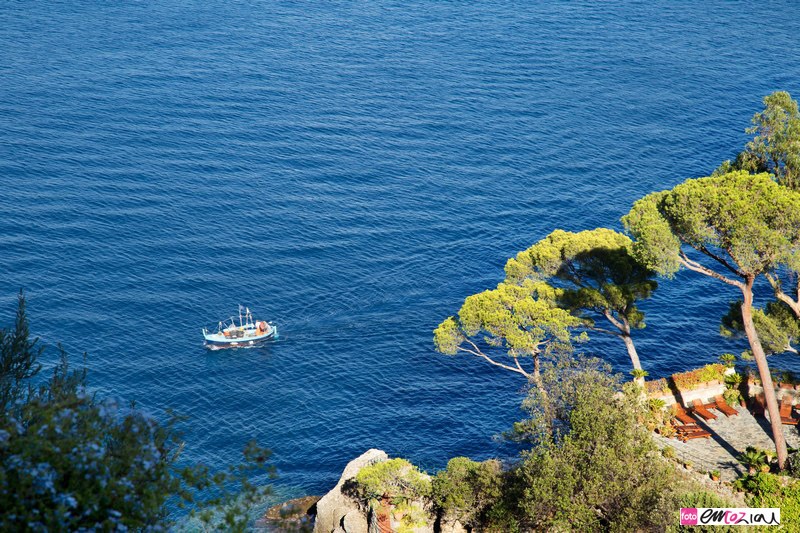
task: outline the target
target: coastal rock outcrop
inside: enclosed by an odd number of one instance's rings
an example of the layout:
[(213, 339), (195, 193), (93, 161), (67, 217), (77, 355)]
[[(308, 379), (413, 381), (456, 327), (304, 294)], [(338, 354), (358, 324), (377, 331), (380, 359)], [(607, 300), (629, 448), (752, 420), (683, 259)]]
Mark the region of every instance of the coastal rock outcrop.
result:
[(462, 525), (460, 521), (456, 520), (450, 521), (444, 520), (440, 520), (440, 533), (467, 533), (467, 529)]
[[(330, 533), (339, 530), (349, 533), (359, 533), (366, 532), (366, 512), (360, 508), (358, 502), (347, 492), (355, 485), (355, 477), (363, 467), (382, 461), (388, 460), (388, 456), (383, 450), (371, 449), (348, 463), (335, 487), (318, 501), (316, 507), (317, 512), (315, 522), (314, 533)], [(344, 518), (354, 511), (346, 523), (355, 529), (352, 531), (343, 524)], [(355, 515), (359, 515), (363, 520), (358, 519)], [(363, 525), (364, 529), (358, 529)]]
[(368, 523), (365, 514), (359, 510), (351, 510), (342, 518), (342, 527), (346, 533), (368, 533)]

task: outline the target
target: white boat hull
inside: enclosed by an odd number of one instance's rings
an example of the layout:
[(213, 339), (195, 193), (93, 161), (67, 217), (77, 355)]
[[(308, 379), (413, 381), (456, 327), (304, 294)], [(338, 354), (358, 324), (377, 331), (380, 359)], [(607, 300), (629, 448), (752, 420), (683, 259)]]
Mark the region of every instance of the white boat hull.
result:
[(205, 330), (203, 331), (205, 344), (207, 347), (216, 348), (232, 348), (252, 346), (267, 341), (277, 338), (277, 328), (271, 324), (263, 332), (259, 330), (255, 330), (251, 333), (246, 331), (240, 336), (227, 336), (222, 333), (210, 333)]

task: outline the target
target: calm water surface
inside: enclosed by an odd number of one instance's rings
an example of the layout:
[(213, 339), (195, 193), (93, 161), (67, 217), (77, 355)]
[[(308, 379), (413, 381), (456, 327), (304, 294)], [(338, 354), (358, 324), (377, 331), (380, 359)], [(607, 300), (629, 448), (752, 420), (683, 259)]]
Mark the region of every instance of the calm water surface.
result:
[[(285, 494), (322, 493), (334, 483), (346, 461), (374, 446), (435, 470), (456, 454), (482, 459), (505, 451), (491, 438), (518, 417), (520, 380), (480, 362), (439, 356), (432, 351), (431, 330), (470, 294), (500, 282), (504, 260), (557, 228), (579, 230), (605, 226), (620, 229), (619, 219), (640, 196), (707, 173), (746, 142), (743, 130), (765, 94), (782, 88), (800, 97), (800, 19), (796, 2), (622, 2), (325, 2), (157, 1), (142, 2), (0, 2), (0, 323), (10, 322), (17, 289), (27, 288), (33, 331), (50, 344), (60, 341), (75, 355), (88, 351), (92, 386), (157, 412), (169, 407), (189, 416), (187, 458), (221, 466), (237, 461), (244, 442), (253, 437), (273, 449)], [(642, 361), (653, 377), (716, 360), (719, 353), (744, 349), (718, 336), (718, 318), (736, 294), (723, 285), (681, 273), (645, 305), (649, 327), (636, 335)], [(232, 314), (240, 301), (280, 325), (281, 339), (267, 348), (209, 353), (201, 345), (200, 326)], [(629, 366), (622, 343), (597, 339), (589, 346), (626, 372)]]

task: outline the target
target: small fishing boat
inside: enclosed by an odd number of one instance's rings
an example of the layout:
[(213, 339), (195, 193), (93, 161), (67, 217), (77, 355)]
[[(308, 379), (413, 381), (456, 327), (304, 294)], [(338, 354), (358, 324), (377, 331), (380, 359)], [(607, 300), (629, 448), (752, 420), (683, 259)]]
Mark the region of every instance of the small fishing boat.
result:
[(278, 337), (277, 328), (271, 322), (261, 321), (255, 321), (249, 308), (239, 305), (239, 320), (237, 325), (235, 317), (219, 322), (217, 332), (211, 332), (206, 328), (202, 329), (206, 347), (214, 349), (252, 346)]

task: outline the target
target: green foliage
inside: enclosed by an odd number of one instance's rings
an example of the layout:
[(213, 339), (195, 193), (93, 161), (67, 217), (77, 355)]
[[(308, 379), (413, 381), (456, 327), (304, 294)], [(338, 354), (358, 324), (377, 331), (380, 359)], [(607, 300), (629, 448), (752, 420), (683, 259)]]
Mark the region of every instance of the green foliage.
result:
[(466, 526), (473, 527), (489, 522), (488, 512), (501, 500), (503, 485), (503, 473), (500, 463), (496, 461), (475, 462), (463, 457), (457, 457), (448, 462), (447, 469), (438, 473), (432, 482), (433, 501), (440, 508), (448, 519), (458, 520)]
[(672, 413), (665, 410), (666, 402), (663, 400), (655, 398), (649, 398), (646, 403), (647, 409), (643, 411), (642, 421), (647, 428), (652, 431), (655, 430), (666, 436), (670, 436), (674, 433), (674, 429), (671, 423), (673, 417)]
[(729, 406), (734, 407), (739, 404), (742, 398), (741, 392), (737, 389), (728, 389), (723, 392), (723, 398)]
[(713, 470), (709, 472), (709, 473), (712, 478), (719, 478), (720, 476), (721, 475), (719, 470)]
[(395, 517), (401, 516), (398, 527), (397, 533), (414, 533), (416, 528), (423, 527), (429, 522), (430, 518), (425, 510), (421, 507), (420, 503), (404, 500), (396, 504), (394, 512)]
[[(800, 323), (789, 306), (785, 303), (774, 299), (766, 305), (764, 309), (753, 308), (752, 312), (754, 325), (763, 349), (767, 355), (788, 352), (797, 353), (797, 349), (793, 346), (800, 338)], [(724, 336), (732, 337), (736, 334), (741, 334), (744, 330), (741, 312), (741, 301), (731, 302), (728, 313), (722, 319), (720, 331)]]
[(727, 368), (733, 368), (737, 359), (735, 355), (730, 353), (726, 353), (719, 356), (719, 361)]
[[(638, 424), (642, 409), (638, 393), (631, 388), (622, 386), (620, 377), (602, 373), (603, 367), (595, 360), (585, 359), (577, 362), (550, 365), (542, 374), (545, 394), (533, 389), (524, 407), (533, 416), (525, 425), (529, 429), (534, 421), (540, 421), (545, 427), (531, 450), (524, 455), (524, 461), (517, 472), (519, 486), (518, 511), (526, 530), (612, 531), (657, 530), (664, 527), (662, 515), (651, 512), (671, 489), (675, 476), (667, 463), (654, 459), (657, 451), (647, 430)], [(551, 420), (546, 422), (544, 413), (549, 414)]]
[(800, 187), (800, 117), (797, 102), (793, 100), (788, 92), (777, 91), (763, 98), (765, 109), (755, 114), (752, 119), (753, 127), (746, 129), (747, 133), (755, 135), (733, 162), (727, 160), (715, 171), (715, 175), (723, 174), (734, 170), (745, 170), (751, 172), (769, 172), (775, 175), (779, 183), (796, 190)]
[(747, 501), (749, 507), (760, 508), (781, 508), (781, 528), (785, 531), (800, 531), (800, 483), (794, 480), (782, 483), (778, 482), (777, 476), (762, 473), (752, 477), (760, 476), (772, 478), (773, 482), (765, 481), (749, 484), (753, 489)]
[(767, 464), (767, 457), (764, 451), (748, 445), (745, 452), (741, 454), (737, 457), (737, 460), (750, 470), (751, 474), (752, 473), (759, 469), (763, 465)]
[[(29, 370), (19, 373), (19, 368), (38, 369), (37, 357), (43, 352), (28, 337), (28, 328), (21, 296), (14, 334), (1, 335), (3, 358), (13, 363), (4, 365), (0, 379), (9, 384), (14, 404), (7, 404), (0, 415), (0, 514), (0, 530), (72, 531), (77, 530), (163, 530), (167, 529), (166, 507), (169, 502), (201, 505), (209, 524), (212, 516), (228, 530), (243, 531), (247, 524), (246, 508), (267, 492), (247, 483), (247, 475), (265, 469), (269, 452), (251, 443), (245, 451), (245, 463), (226, 472), (211, 473), (203, 466), (178, 467), (177, 462), (182, 443), (176, 429), (177, 417), (164, 424), (132, 405), (125, 407), (113, 400), (100, 401), (86, 391), (87, 369), (71, 370), (64, 351), (51, 377), (35, 388), (26, 381), (35, 374)], [(218, 496), (205, 498), (208, 488), (214, 488)], [(229, 491), (236, 484), (243, 491), (235, 496)]]
[(639, 369), (635, 369), (630, 372), (633, 377), (636, 378), (643, 378), (649, 376), (649, 372)]
[(422, 498), (429, 497), (431, 493), (431, 483), (428, 477), (419, 471), (420, 470), (405, 459), (397, 458), (378, 462), (361, 469), (356, 476), (356, 480), (363, 498), (367, 500), (379, 499), (385, 496), (390, 497), (395, 504), (403, 503)]
[(673, 374), (670, 378), (679, 390), (690, 390), (697, 387), (714, 380), (722, 382), (725, 378), (724, 372), (726, 368), (720, 364), (711, 364), (686, 372)]
[(608, 402), (613, 395), (622, 391), (620, 376), (611, 375), (611, 367), (599, 359), (579, 354), (574, 357), (561, 356), (545, 363), (543, 367), (541, 386), (529, 388), (526, 398), (522, 401), (522, 408), (528, 414), (527, 418), (515, 423), (511, 432), (508, 436), (515, 440), (539, 446), (560, 442), (570, 429), (570, 417), (578, 402), (584, 401), (585, 391), (600, 388), (608, 395), (603, 401)]
[(715, 177), (690, 179), (668, 191), (653, 193), (637, 201), (628, 215), (623, 218), (624, 226), (637, 239), (632, 252), (645, 264), (663, 275), (672, 276), (682, 264), (697, 267), (681, 254), (681, 244), (688, 245), (740, 277), (763, 274), (783, 264), (797, 271), (800, 266), (800, 256), (792, 252), (800, 240), (800, 195), (775, 183), (769, 174), (752, 175), (741, 170)]
[(800, 452), (794, 452), (789, 454), (786, 464), (786, 472), (793, 477), (800, 478)]
[(725, 382), (728, 389), (737, 389), (740, 385), (743, 380), (743, 374), (735, 373), (725, 375)]
[(648, 395), (666, 395), (670, 393), (669, 384), (666, 378), (660, 378), (657, 380), (647, 381), (645, 384), (645, 389)]
[(732, 533), (740, 530), (741, 526), (683, 526), (679, 525), (679, 514), (681, 508), (716, 508), (737, 507), (737, 505), (711, 492), (700, 490), (695, 491), (690, 491), (679, 495), (674, 503), (673, 510), (674, 517), (671, 521), (670, 526), (667, 530), (671, 533), (692, 532), (704, 531), (707, 532), (728, 532)]
[(780, 484), (778, 480), (778, 476), (765, 472), (761, 471), (749, 475), (743, 476), (734, 483), (734, 486), (756, 496), (761, 496), (771, 494), (775, 494), (779, 492)]
[(625, 316), (633, 328), (644, 328), (644, 314), (636, 308), (636, 301), (650, 296), (658, 285), (653, 279), (654, 273), (641, 265), (630, 254), (632, 243), (627, 236), (605, 228), (575, 233), (557, 230), (507, 262), (506, 271), (507, 282), (518, 283), (526, 279), (544, 280), (555, 279), (567, 287), (560, 295), (560, 302), (567, 308), (584, 313), (584, 319), (592, 323), (591, 313), (600, 314), (607, 312), (619, 313)]
[(650, 411), (662, 411), (666, 404), (664, 400), (658, 399), (648, 399), (648, 407)]
[[(572, 350), (572, 341), (583, 338), (572, 338), (572, 330), (580, 325), (580, 321), (565, 310), (556, 307), (557, 290), (542, 282), (526, 280), (522, 285), (501, 283), (495, 290), (489, 290), (467, 297), (457, 317), (449, 317), (434, 330), (434, 341), (437, 351), (450, 355), (462, 352), (489, 359), (484, 347), (502, 350), (518, 364), (517, 358), (528, 356), (549, 355), (555, 352)], [(520, 368), (505, 367), (510, 370), (528, 374)]]
[[(519, 253), (505, 264), (506, 282), (518, 284), (526, 280), (546, 281), (561, 288), (556, 295), (559, 306), (580, 317), (584, 326), (597, 331), (630, 337), (631, 329), (645, 328), (644, 313), (636, 307), (638, 301), (649, 297), (656, 288), (655, 273), (641, 264), (631, 255), (632, 241), (626, 236), (605, 227), (576, 233), (556, 230), (529, 248)], [(613, 332), (595, 326), (596, 319), (607, 320), (614, 328)], [(638, 365), (638, 359), (633, 352), (634, 366)]]
[(23, 399), (24, 394), (27, 390), (27, 382), (41, 370), (41, 364), (37, 362), (44, 348), (39, 342), (38, 338), (31, 340), (26, 315), (26, 302), (24, 294), (21, 290), (18, 296), (18, 304), (14, 327), (0, 329), (0, 412), (0, 416), (9, 412), (17, 401)]

